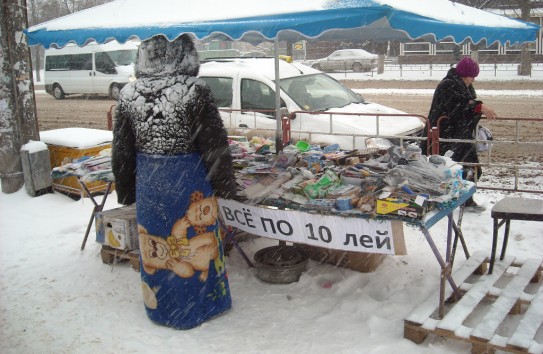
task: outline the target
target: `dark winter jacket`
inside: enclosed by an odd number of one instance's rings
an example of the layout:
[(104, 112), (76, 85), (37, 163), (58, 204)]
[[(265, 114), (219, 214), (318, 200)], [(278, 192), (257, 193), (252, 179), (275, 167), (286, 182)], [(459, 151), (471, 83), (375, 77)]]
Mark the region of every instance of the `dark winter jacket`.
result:
[[(461, 77), (457, 74), (455, 69), (451, 68), (444, 79), (440, 82), (435, 91), (428, 117), (430, 123), (432, 127), (436, 127), (439, 118), (443, 116), (450, 117), (447, 119), (442, 119), (440, 123), (440, 139), (473, 139), (473, 133), (481, 115), (480, 110), (481, 101), (476, 100), (476, 94), (472, 85), (466, 86)], [(473, 144), (463, 143), (440, 143), (440, 153), (442, 154), (449, 150), (454, 151), (453, 160), (458, 161), (473, 162), (477, 159), (475, 149), (471, 152)], [(422, 152), (426, 152), (426, 142), (421, 143)]]
[(198, 56), (191, 39), (187, 35), (183, 35), (173, 42), (169, 42), (164, 36), (158, 36), (141, 43), (135, 70), (137, 80), (123, 87), (116, 111), (112, 152), (112, 163), (119, 203), (127, 205), (135, 202), (136, 153), (171, 155), (199, 152), (209, 172), (208, 177), (217, 195), (224, 198), (232, 198), (235, 194), (236, 185), (227, 140), (227, 134), (209, 88), (203, 81), (196, 78), (199, 70)]

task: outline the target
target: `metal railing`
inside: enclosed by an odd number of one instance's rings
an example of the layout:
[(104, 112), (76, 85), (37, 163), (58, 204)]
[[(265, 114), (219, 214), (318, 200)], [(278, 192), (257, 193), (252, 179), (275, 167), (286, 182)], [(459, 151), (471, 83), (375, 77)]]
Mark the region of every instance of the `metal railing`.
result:
[[(395, 140), (402, 144), (406, 140), (422, 140), (426, 138), (422, 137), (409, 135), (391, 135), (381, 134), (381, 130), (380, 117), (415, 117), (421, 120), (424, 125), (427, 118), (421, 115), (409, 114), (389, 114), (334, 112), (291, 111), (288, 116), (283, 117), (282, 124), (282, 130), (283, 144), (288, 144), (292, 139), (299, 140), (318, 141), (320, 136), (326, 136), (345, 137), (350, 138), (350, 142), (352, 149), (365, 146), (364, 140), (368, 138), (381, 138)], [(235, 129), (237, 133), (242, 133), (254, 130), (276, 134), (276, 129), (272, 128), (262, 128), (256, 120), (264, 115), (274, 117), (275, 110), (255, 110), (221, 109), (218, 110), (229, 115), (227, 118), (223, 115), (223, 120), (227, 121), (229, 127), (236, 127), (230, 129)], [(333, 115), (350, 116), (358, 116), (369, 120), (373, 120), (375, 125), (375, 134), (368, 133), (363, 135), (350, 133), (341, 133), (334, 130), (333, 119)], [(301, 130), (293, 128), (292, 123), (299, 119), (307, 119), (303, 117), (299, 118), (297, 116), (302, 114), (307, 115), (323, 115), (328, 116), (328, 126), (316, 131)], [(251, 126), (259, 128), (243, 127), (236, 126), (235, 117), (231, 114), (237, 112), (253, 116), (253, 120)], [(268, 119), (275, 121), (273, 118)]]
[[(439, 148), (439, 142), (466, 143), (476, 144), (481, 143), (486, 143), (488, 147), (487, 151), (478, 152), (479, 158), (479, 163), (473, 163), (463, 162), (462, 165), (468, 167), (484, 167), (488, 170), (481, 176), (477, 176), (477, 168), (474, 168), (474, 176), (476, 185), (478, 189), (496, 190), (513, 192), (534, 193), (543, 193), (543, 188), (541, 184), (533, 181), (537, 178), (543, 178), (543, 167), (540, 162), (536, 165), (531, 165), (525, 161), (527, 156), (522, 156), (523, 163), (520, 164), (513, 161), (505, 161), (494, 158), (493, 151), (496, 148), (504, 147), (510, 150), (514, 148), (527, 147), (540, 154), (539, 159), (543, 161), (543, 141), (525, 141), (521, 139), (521, 122), (531, 122), (542, 124), (538, 131), (543, 127), (543, 119), (531, 118), (497, 118), (496, 121), (509, 121), (514, 122), (514, 127), (513, 139), (502, 139), (501, 141), (499, 136), (494, 136), (492, 140), (481, 140), (476, 136), (472, 140), (462, 139), (439, 139), (439, 131), (440, 121), (449, 118), (445, 116), (438, 119), (438, 126), (428, 130), (428, 153), (440, 153)], [(507, 183), (502, 180), (507, 178), (511, 179), (510, 187), (501, 187)], [(531, 189), (526, 189), (526, 183), (532, 184), (537, 188)], [(478, 124), (475, 131), (477, 131), (480, 124)], [(520, 184), (521, 180), (526, 182)]]
[[(385, 63), (384, 70), (386, 72), (393, 73), (397, 73), (398, 77), (402, 78), (404, 74), (422, 72), (428, 72), (430, 77), (436, 76), (440, 77), (444, 76), (451, 67), (451, 64), (401, 64)], [(509, 73), (513, 72), (517, 74), (520, 63), (488, 63), (490, 64), (481, 63), (479, 66), (481, 72), (487, 77), (500, 77), (502, 73)], [(543, 77), (543, 63), (532, 63), (532, 77)], [(349, 71), (344, 72), (344, 77), (348, 78), (352, 73)], [(373, 76), (375, 70), (373, 70), (370, 75)]]
[[(428, 140), (423, 136), (412, 136), (388, 135), (380, 134), (379, 118), (389, 116), (400, 117), (404, 116), (417, 117), (426, 122), (427, 118), (421, 115), (379, 114), (370, 114), (335, 112), (319, 112), (297, 111), (283, 117), (282, 126), (282, 137), (285, 145), (294, 140), (306, 139), (310, 141), (321, 135), (329, 135), (341, 137), (350, 137), (353, 149), (367, 138), (384, 138), (396, 141), (402, 145), (406, 141), (417, 141)], [(520, 180), (529, 182), (538, 177), (543, 178), (543, 168), (540, 164), (532, 165), (524, 162), (518, 163), (496, 159), (493, 151), (499, 146), (504, 146), (510, 148), (514, 146), (526, 146), (532, 148), (536, 151), (540, 151), (543, 159), (543, 141), (524, 141), (521, 137), (521, 122), (531, 122), (543, 124), (543, 120), (534, 118), (498, 118), (499, 121), (511, 121), (515, 123), (514, 139), (501, 139), (495, 136), (493, 140), (483, 141), (476, 137), (472, 140), (452, 139), (438, 139), (437, 142), (482, 143), (488, 143), (488, 151), (479, 153), (479, 163), (462, 163), (465, 167), (474, 166), (484, 167), (486, 171), (481, 178), (475, 177), (475, 183), (479, 189), (485, 189), (515, 192), (536, 193), (543, 193), (542, 183), (533, 183), (536, 188), (529, 189)], [(332, 122), (333, 115), (352, 115), (373, 119), (375, 123), (375, 134), (361, 135), (335, 132)], [(298, 114), (325, 115), (329, 116), (329, 125), (327, 131), (312, 132), (293, 129), (291, 123)], [(256, 126), (258, 114), (274, 115), (275, 110), (264, 110), (256, 112), (245, 110), (219, 109), (222, 113), (230, 113), (230, 127), (235, 126), (232, 113), (239, 112), (253, 115), (254, 126)], [(276, 129), (265, 129), (245, 128), (246, 131), (255, 130), (261, 132), (268, 131), (272, 137), (276, 134)], [(508, 183), (502, 180), (506, 178), (511, 179), (510, 187), (502, 187)], [(496, 178), (500, 179), (500, 183), (496, 183)]]
[[(486, 171), (480, 178), (476, 174), (475, 181), (478, 189), (485, 189), (515, 192), (536, 193), (543, 193), (543, 184), (535, 181), (536, 177), (543, 179), (543, 166), (539, 163), (535, 165), (524, 162), (518, 163), (495, 159), (494, 150), (501, 147), (511, 148), (528, 147), (540, 153), (543, 160), (543, 141), (527, 141), (522, 138), (521, 127), (522, 122), (531, 122), (542, 125), (537, 131), (541, 131), (543, 127), (543, 119), (531, 118), (497, 118), (496, 121), (509, 121), (514, 122), (514, 128), (513, 139), (502, 139), (495, 135), (493, 140), (483, 141), (476, 138), (471, 140), (453, 139), (438, 139), (437, 142), (482, 143), (488, 143), (488, 150), (479, 154), (479, 164), (461, 163), (465, 166), (482, 166)], [(286, 145), (293, 142), (293, 135), (295, 140), (305, 139), (311, 141), (320, 135), (329, 135), (341, 137), (350, 137), (353, 148), (360, 145), (368, 138), (383, 138), (392, 140), (402, 145), (407, 141), (420, 141), (428, 139), (424, 136), (398, 135), (388, 135), (380, 134), (379, 118), (388, 116), (401, 117), (416, 117), (426, 122), (427, 118), (421, 115), (403, 114), (371, 114), (336, 112), (319, 112), (295, 111), (282, 118), (281, 133), (282, 143)], [(241, 113), (253, 116), (253, 127), (259, 128), (244, 127), (230, 128), (235, 130), (237, 135), (245, 135), (250, 132), (268, 133), (269, 137), (276, 137), (276, 128), (260, 128), (256, 120), (264, 115), (271, 121), (275, 122), (275, 110), (255, 110), (219, 109), (224, 119), (228, 122), (227, 127), (237, 127), (233, 113)], [(335, 132), (332, 123), (333, 115), (350, 115), (364, 117), (375, 120), (375, 134), (361, 135)], [(328, 115), (329, 126), (327, 131), (314, 132), (292, 129), (291, 123), (298, 114), (321, 115)], [(511, 179), (510, 188), (500, 187), (504, 182), (496, 183), (495, 178), (504, 179)], [(112, 106), (108, 114), (108, 129), (112, 128)], [(534, 185), (533, 189), (527, 189), (521, 181), (526, 180)], [(519, 158), (527, 156), (516, 156)]]

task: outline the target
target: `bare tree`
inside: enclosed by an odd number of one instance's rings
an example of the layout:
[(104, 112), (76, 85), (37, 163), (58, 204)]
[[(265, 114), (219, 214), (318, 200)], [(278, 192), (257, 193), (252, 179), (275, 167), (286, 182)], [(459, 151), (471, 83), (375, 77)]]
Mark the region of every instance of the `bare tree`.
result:
[[(543, 7), (543, 1), (521, 0), (460, 0), (456, 2), (481, 9), (491, 8), (498, 9), (504, 9), (514, 13), (516, 17), (526, 22), (530, 22), (530, 13), (533, 7)], [(518, 74), (523, 76), (527, 76), (531, 75), (532, 58), (529, 48), (529, 44), (525, 43), (521, 45), (521, 61)]]
[[(28, 14), (28, 21), (30, 26), (34, 25), (63, 16), (85, 9), (103, 4), (113, 0), (27, 0)], [(42, 67), (42, 59), (44, 52), (43, 46), (35, 46), (31, 48), (31, 54), (34, 63), (35, 77), (36, 81), (41, 81), (40, 71)]]
[(2, 193), (13, 193), (20, 189), (24, 183), (20, 153), (21, 146), (25, 144), (30, 140), (39, 140), (30, 54), (24, 38), (20, 34), (28, 25), (26, 7), (26, 0), (0, 0), (0, 53), (2, 57), (0, 71), (0, 127), (0, 174)]
[[(524, 43), (521, 50), (521, 62), (518, 74), (524, 76), (531, 76), (531, 71), (532, 63), (531, 56), (528, 44)], [(520, 8), (521, 12), (520, 18), (525, 21), (529, 21), (530, 16), (531, 6), (532, 5), (530, 0), (517, 0), (517, 3)]]
[(68, 14), (80, 11), (81, 10), (88, 8), (104, 3), (104, 1), (90, 0), (57, 0), (57, 1), (63, 10)]
[[(31, 48), (31, 56), (34, 60), (34, 69), (36, 77), (35, 78), (36, 81), (41, 81), (41, 74), (40, 76), (41, 67), (42, 47), (35, 47)], [(28, 15), (28, 19), (29, 25), (33, 25), (40, 22), (39, 19), (38, 7), (35, 0), (28, 0), (27, 3), (28, 10), (27, 11)]]

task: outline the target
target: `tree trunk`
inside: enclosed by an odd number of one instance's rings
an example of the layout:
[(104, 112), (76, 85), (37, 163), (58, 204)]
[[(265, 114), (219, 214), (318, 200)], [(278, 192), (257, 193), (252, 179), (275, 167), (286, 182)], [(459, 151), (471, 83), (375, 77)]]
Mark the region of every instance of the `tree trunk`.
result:
[(286, 41), (286, 55), (292, 57), (293, 55), (293, 46), (294, 42), (290, 41)]
[(41, 72), (40, 74), (41, 68), (41, 61), (40, 48), (36, 47), (34, 50), (34, 70), (36, 77), (36, 81), (39, 82), (41, 81)]
[(522, 45), (521, 56), (521, 61), (520, 66), (518, 71), (518, 75), (523, 76), (531, 76), (532, 64), (531, 54), (527, 43)]
[(474, 49), (471, 50), (470, 57), (477, 62), (479, 62), (479, 52), (475, 46), (475, 48), (471, 47)]
[(30, 52), (22, 32), (27, 26), (26, 0), (0, 0), (0, 53), (3, 59), (0, 71), (0, 173), (2, 193), (13, 193), (19, 190), (24, 184), (24, 179), (20, 155), (21, 146), (25, 144), (30, 140), (39, 140), (38, 126), (37, 122)]
[[(518, 70), (518, 75), (523, 76), (531, 76), (532, 65), (531, 56), (529, 49), (529, 45), (527, 43), (523, 43), (521, 51), (521, 61), (520, 66)], [(524, 21), (528, 21), (530, 16), (530, 11), (531, 7), (530, 0), (521, 0), (519, 4), (521, 9), (521, 19)]]
[(378, 43), (376, 47), (378, 56), (378, 59), (377, 74), (383, 74), (384, 72), (384, 62), (388, 47), (388, 42), (381, 42), (383, 43)]

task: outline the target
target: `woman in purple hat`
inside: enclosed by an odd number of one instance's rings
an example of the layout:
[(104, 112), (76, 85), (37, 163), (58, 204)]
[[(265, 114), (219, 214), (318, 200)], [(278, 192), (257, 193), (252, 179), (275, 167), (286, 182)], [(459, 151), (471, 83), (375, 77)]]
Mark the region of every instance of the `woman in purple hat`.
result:
[[(473, 83), (479, 72), (479, 67), (476, 61), (469, 57), (465, 57), (457, 63), (456, 68), (451, 68), (444, 79), (440, 82), (435, 91), (428, 117), (430, 123), (435, 127), (439, 118), (446, 115), (449, 119), (442, 119), (440, 123), (440, 139), (458, 139), (473, 140), (475, 129), (482, 115), (485, 115), (487, 119), (495, 119), (497, 116), (494, 110), (477, 98)], [(475, 144), (469, 143), (440, 142), (440, 153), (443, 154), (450, 150), (453, 152), (452, 159), (458, 162), (479, 163)], [(473, 181), (475, 171), (480, 178), (482, 171), (479, 165), (474, 172), (474, 166), (464, 167), (463, 178)], [(464, 205), (469, 206), (478, 206), (471, 197)], [(426, 140), (421, 143), (422, 150), (426, 151)]]

